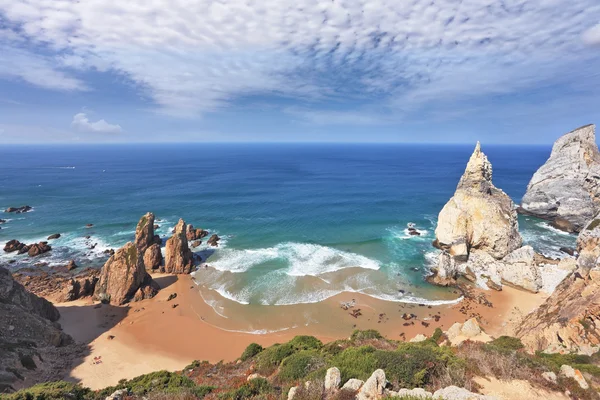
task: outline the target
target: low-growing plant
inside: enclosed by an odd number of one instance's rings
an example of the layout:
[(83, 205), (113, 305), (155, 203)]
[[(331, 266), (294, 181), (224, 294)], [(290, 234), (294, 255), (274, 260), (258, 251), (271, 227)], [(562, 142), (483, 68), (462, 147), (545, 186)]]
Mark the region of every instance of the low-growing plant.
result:
[(195, 389), (197, 386), (192, 380), (182, 375), (176, 373), (165, 371), (159, 371), (139, 376), (129, 380), (122, 380), (115, 386), (103, 389), (100, 393), (106, 397), (117, 390), (126, 389), (137, 395), (144, 395), (150, 392), (177, 393), (184, 389)]
[(91, 393), (91, 390), (74, 383), (62, 381), (57, 381), (35, 385), (29, 388), (21, 390), (12, 394), (6, 395), (0, 395), (3, 400), (62, 400), (66, 399), (79, 400), (86, 400)]
[(514, 337), (506, 336), (501, 336), (486, 344), (489, 348), (500, 351), (516, 351), (520, 350), (524, 348), (524, 346), (520, 339)]
[(354, 330), (350, 338), (353, 341), (359, 341), (373, 339), (383, 339), (383, 336), (376, 330), (370, 329), (368, 330)]
[(324, 358), (315, 350), (305, 350), (295, 353), (284, 359), (280, 366), (280, 370), (278, 374), (278, 379), (283, 382), (295, 381), (307, 377), (312, 372), (318, 370), (324, 367), (326, 363)]
[(341, 373), (342, 379), (344, 382), (352, 378), (354, 378), (366, 381), (377, 368), (377, 359), (375, 356), (376, 349), (371, 346), (362, 346), (358, 347), (349, 347), (331, 359), (330, 365), (338, 367)]
[(315, 337), (311, 336), (295, 336), (289, 343), (295, 351), (306, 350), (310, 350), (314, 349), (317, 350), (323, 347), (323, 343)]
[(263, 350), (263, 351), (256, 356), (256, 369), (259, 374), (264, 375), (269, 375), (274, 372), (284, 359), (294, 353), (295, 351), (291, 344), (289, 342), (284, 344), (276, 344)]
[(266, 379), (262, 378), (257, 378), (251, 380), (240, 387), (232, 391), (221, 394), (219, 397), (223, 399), (236, 400), (240, 400), (252, 398), (256, 396), (266, 395), (270, 393), (274, 390), (270, 383)]
[(260, 345), (256, 343), (250, 343), (246, 348), (242, 354), (240, 358), (241, 361), (246, 361), (251, 358), (263, 351), (263, 347)]

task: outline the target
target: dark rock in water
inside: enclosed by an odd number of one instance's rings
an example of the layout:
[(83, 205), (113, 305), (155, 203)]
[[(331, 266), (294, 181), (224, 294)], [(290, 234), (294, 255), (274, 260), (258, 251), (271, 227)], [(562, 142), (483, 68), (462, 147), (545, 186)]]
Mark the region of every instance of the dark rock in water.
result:
[(18, 214), (19, 213), (24, 213), (29, 211), (32, 210), (32, 207), (27, 205), (23, 205), (25, 206), (17, 207), (10, 207), (5, 210), (6, 213), (11, 213), (13, 212)]
[(83, 237), (86, 239), (90, 239), (92, 237), (88, 235), (87, 235)]
[(67, 267), (66, 265), (67, 270), (71, 271), (72, 270), (78, 268), (78, 267), (75, 262), (76, 261), (72, 260), (67, 264)]
[(422, 234), (419, 232), (414, 228), (409, 228), (408, 231), (409, 235), (415, 236), (419, 236)]
[(94, 224), (86, 224), (86, 228), (90, 228), (94, 226)]
[(196, 240), (198, 241), (194, 241), (191, 246), (193, 247), (191, 248), (194, 248), (199, 247), (202, 243), (202, 241), (200, 240)]
[(51, 235), (46, 239), (50, 240), (57, 239), (61, 237), (61, 234), (60, 233), (56, 233)]
[(156, 230), (160, 228), (161, 227), (157, 224), (154, 224), (153, 228), (155, 229), (153, 230)]
[(571, 256), (574, 256), (576, 251), (574, 248), (566, 247), (560, 247), (560, 251), (565, 253)]
[(114, 249), (107, 249), (102, 253), (109, 255), (113, 255), (115, 253)]
[(217, 234), (214, 234), (208, 239), (207, 244), (214, 247), (218, 247), (218, 243), (220, 239)]
[(2, 219), (0, 219), (0, 224), (2, 224), (6, 223), (6, 220)]
[[(13, 239), (6, 243), (4, 247), (4, 251), (8, 253), (14, 252), (15, 251), (19, 251), (25, 247), (27, 246), (23, 243), (22, 243), (15, 239)], [(18, 253), (21, 254), (23, 253)]]
[(37, 256), (41, 254), (45, 253), (51, 250), (52, 248), (46, 243), (48, 242), (42, 242), (35, 244), (31, 245), (28, 251), (28, 255), (31, 257)]

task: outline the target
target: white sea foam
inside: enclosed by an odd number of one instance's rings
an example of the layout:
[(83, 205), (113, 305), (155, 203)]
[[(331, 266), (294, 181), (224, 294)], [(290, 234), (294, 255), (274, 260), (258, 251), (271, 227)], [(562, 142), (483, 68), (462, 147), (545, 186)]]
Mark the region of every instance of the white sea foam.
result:
[(548, 223), (546, 222), (541, 222), (536, 224), (537, 226), (548, 230), (553, 232), (554, 233), (566, 236), (570, 236), (571, 234), (569, 233), (554, 227)]
[(251, 268), (264, 263), (279, 260), (286, 265), (285, 273), (291, 276), (314, 276), (347, 268), (356, 267), (374, 270), (378, 270), (380, 266), (379, 262), (357, 254), (343, 251), (329, 247), (313, 244), (291, 243), (284, 243), (268, 248), (240, 250), (230, 249), (222, 249), (215, 260), (211, 260), (207, 263), (215, 269), (237, 273), (245, 272)]

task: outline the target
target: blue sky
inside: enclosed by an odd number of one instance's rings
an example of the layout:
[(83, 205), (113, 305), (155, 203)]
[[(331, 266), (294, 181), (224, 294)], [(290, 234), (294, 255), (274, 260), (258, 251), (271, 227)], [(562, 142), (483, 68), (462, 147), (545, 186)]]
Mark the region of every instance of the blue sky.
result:
[(305, 142), (420, 142), (549, 143), (575, 127), (600, 121), (600, 2), (596, 0), (281, 0), (0, 0), (0, 139), (1, 143), (209, 142)]

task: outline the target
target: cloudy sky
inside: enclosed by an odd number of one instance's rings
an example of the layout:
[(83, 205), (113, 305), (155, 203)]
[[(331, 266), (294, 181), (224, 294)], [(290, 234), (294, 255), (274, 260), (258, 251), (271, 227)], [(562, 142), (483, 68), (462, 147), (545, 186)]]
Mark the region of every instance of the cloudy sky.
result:
[(218, 141), (471, 142), (477, 139), (490, 143), (550, 143), (561, 134), (584, 124), (600, 122), (600, 2), (596, 0), (101, 0), (0, 0), (0, 137), (1, 143)]

